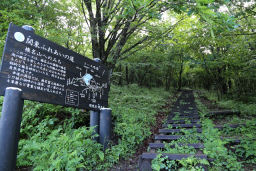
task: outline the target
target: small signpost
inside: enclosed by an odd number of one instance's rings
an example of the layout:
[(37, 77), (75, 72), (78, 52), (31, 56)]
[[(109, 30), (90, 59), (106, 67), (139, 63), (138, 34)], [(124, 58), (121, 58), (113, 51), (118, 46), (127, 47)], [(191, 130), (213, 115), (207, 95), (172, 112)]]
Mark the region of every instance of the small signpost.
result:
[[(13, 170), (15, 166), (18, 141), (23, 105), (23, 100), (31, 100), (35, 101), (79, 108), (91, 110), (97, 112), (108, 106), (109, 78), (109, 71), (107, 67), (96, 61), (92, 60), (70, 50), (56, 44), (37, 35), (30, 31), (26, 30), (11, 23), (8, 32), (0, 69), (0, 96), (5, 95), (0, 125), (0, 170)], [(111, 118), (111, 109), (109, 115)], [(94, 124), (98, 125), (96, 120)], [(108, 134), (106, 139), (109, 139)]]

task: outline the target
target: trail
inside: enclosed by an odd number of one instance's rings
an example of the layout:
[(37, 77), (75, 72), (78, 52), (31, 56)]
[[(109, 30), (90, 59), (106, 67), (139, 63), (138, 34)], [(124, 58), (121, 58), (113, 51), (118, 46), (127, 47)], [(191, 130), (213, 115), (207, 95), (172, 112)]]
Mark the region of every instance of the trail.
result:
[[(168, 160), (176, 161), (190, 157), (194, 157), (198, 159), (207, 159), (207, 155), (203, 154), (202, 150), (204, 146), (200, 137), (200, 135), (202, 132), (202, 127), (199, 114), (195, 103), (195, 99), (192, 90), (184, 90), (181, 94), (175, 103), (168, 117), (167, 121), (163, 124), (161, 129), (159, 129), (159, 133), (154, 136), (154, 142), (150, 143), (148, 147), (149, 152), (144, 152), (141, 156), (139, 163), (139, 169), (143, 171), (152, 170), (151, 165), (152, 160), (156, 158), (160, 154)], [(190, 149), (195, 153), (188, 152), (184, 154), (185, 148)], [(208, 169), (203, 165), (201, 165), (206, 171)], [(172, 149), (177, 148), (174, 150)]]

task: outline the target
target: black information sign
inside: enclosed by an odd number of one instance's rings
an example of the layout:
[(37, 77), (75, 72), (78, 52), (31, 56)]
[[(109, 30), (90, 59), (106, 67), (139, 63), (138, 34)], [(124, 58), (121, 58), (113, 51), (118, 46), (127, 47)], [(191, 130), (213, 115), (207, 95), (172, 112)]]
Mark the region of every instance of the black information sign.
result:
[(0, 70), (0, 95), (4, 95), (5, 87), (17, 87), (23, 89), (23, 98), (25, 99), (67, 106), (73, 106), (73, 107), (97, 110), (108, 105), (109, 79), (109, 71), (107, 67), (90, 59), (76, 53), (41, 37), (29, 31), (27, 31), (13, 24), (10, 24), (8, 32), (2, 60), (2, 64)]

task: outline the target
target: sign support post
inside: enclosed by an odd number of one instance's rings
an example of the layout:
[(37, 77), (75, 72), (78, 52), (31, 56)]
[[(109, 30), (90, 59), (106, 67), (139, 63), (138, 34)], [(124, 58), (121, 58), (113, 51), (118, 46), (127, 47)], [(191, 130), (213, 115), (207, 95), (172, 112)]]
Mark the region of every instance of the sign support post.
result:
[(100, 112), (100, 125), (99, 136), (99, 140), (100, 144), (104, 145), (103, 146), (104, 151), (108, 146), (109, 140), (110, 142), (111, 132), (111, 122), (112, 124), (111, 109), (109, 108), (102, 108)]
[(18, 144), (19, 138), (22, 115), (24, 101), (22, 98), (22, 90), (18, 88), (12, 87), (7, 87), (5, 91), (5, 95), (3, 105), (2, 111), (2, 115), (0, 119), (0, 171), (10, 171), (15, 170), (16, 164), (16, 157), (18, 148)]

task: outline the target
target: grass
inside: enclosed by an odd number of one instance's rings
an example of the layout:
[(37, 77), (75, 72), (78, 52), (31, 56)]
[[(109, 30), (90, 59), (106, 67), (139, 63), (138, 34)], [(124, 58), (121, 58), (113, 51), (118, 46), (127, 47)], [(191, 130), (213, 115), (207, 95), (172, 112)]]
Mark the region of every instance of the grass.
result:
[[(250, 170), (252, 165), (254, 168), (256, 165), (256, 150), (255, 135), (256, 123), (256, 106), (254, 100), (247, 102), (230, 99), (227, 96), (220, 100), (218, 100), (216, 95), (212, 92), (202, 91), (200, 92), (210, 100), (215, 101), (218, 106), (236, 111), (240, 111), (242, 113), (239, 115), (222, 116), (213, 118), (212, 117), (213, 121), (208, 118), (204, 118), (203, 123), (203, 131), (208, 130), (205, 135), (206, 139), (205, 145), (206, 151), (203, 151), (207, 154), (208, 149), (209, 151), (209, 155), (215, 158), (225, 158), (226, 162), (219, 160), (215, 160), (218, 162), (214, 162), (214, 166), (216, 166), (216, 169), (222, 169), (227, 168), (231, 170)], [(220, 136), (225, 137), (239, 137), (241, 143), (235, 146), (228, 145), (228, 142), (223, 141), (219, 138)], [(206, 116), (204, 114), (208, 112), (208, 109), (197, 99), (197, 104), (201, 112), (202, 116)], [(222, 130), (214, 129), (214, 123), (223, 124), (221, 125), (227, 126)], [(237, 128), (230, 128), (228, 125), (230, 124), (243, 124)], [(248, 97), (248, 99), (254, 99), (249, 97)]]
[(207, 108), (204, 104), (201, 103), (197, 94), (195, 92), (196, 103), (201, 117), (202, 125), (202, 130), (203, 142), (205, 147), (203, 151), (208, 157), (208, 158), (213, 159), (209, 168), (210, 171), (221, 170), (241, 170), (242, 166), (240, 162), (237, 159), (236, 155), (232, 153), (230, 153), (228, 149), (224, 145), (228, 142), (221, 140), (221, 134), (219, 130), (215, 128), (213, 122), (209, 118), (205, 117), (208, 112), (209, 112)]
[[(233, 99), (228, 96), (223, 96), (223, 98), (222, 99), (218, 99), (217, 95), (218, 94), (213, 91), (200, 90), (204, 96), (206, 96), (209, 100), (217, 102), (217, 105), (223, 108), (226, 108), (231, 109), (235, 111), (240, 111), (243, 116), (256, 116), (256, 98), (254, 97), (247, 97), (247, 99), (246, 101), (236, 100), (238, 99)], [(251, 101), (248, 101), (249, 100)]]

